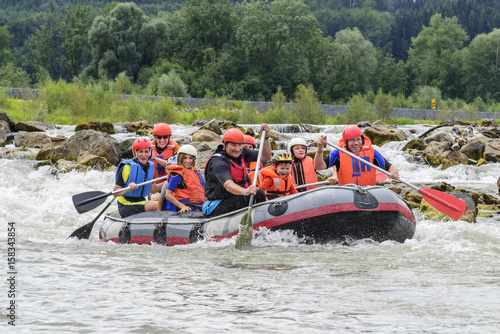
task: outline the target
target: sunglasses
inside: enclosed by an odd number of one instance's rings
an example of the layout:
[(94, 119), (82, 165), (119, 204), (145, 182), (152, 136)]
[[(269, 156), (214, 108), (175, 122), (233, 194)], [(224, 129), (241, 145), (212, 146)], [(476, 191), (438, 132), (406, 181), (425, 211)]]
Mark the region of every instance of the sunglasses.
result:
[(155, 138), (160, 139), (169, 139), (170, 137), (170, 135), (165, 135), (167, 136), (155, 136)]

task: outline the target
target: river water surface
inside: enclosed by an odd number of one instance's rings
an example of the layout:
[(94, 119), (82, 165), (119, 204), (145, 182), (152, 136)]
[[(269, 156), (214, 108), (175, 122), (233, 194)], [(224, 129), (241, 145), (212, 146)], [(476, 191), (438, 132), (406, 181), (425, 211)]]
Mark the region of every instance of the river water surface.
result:
[[(89, 240), (66, 240), (75, 229), (92, 221), (104, 206), (79, 216), (70, 199), (75, 194), (95, 190), (110, 192), (115, 178), (112, 172), (71, 173), (54, 175), (49, 167), (33, 169), (34, 161), (21, 154), (10, 156), (0, 153), (0, 246), (2, 250), (0, 303), (2, 318), (0, 332), (35, 333), (217, 333), (228, 331), (245, 333), (499, 333), (500, 323), (500, 223), (497, 218), (479, 218), (477, 223), (425, 220), (416, 210), (417, 226), (414, 238), (403, 243), (362, 240), (348, 244), (304, 245), (291, 233), (260, 232), (253, 241), (254, 248), (245, 251), (235, 250), (233, 238), (219, 243), (202, 241), (192, 245), (168, 247), (156, 245), (125, 245), (101, 242), (97, 237), (101, 219), (96, 224)], [(401, 178), (409, 182), (445, 181), (455, 186), (497, 195), (496, 181), (500, 175), (500, 164), (489, 164), (481, 167), (459, 166), (443, 170), (416, 163), (400, 152), (404, 142), (387, 144), (380, 148), (385, 156), (399, 167)], [(340, 138), (340, 128), (324, 128), (333, 143)], [(8, 227), (15, 227), (15, 247), (9, 247)], [(174, 134), (190, 134), (192, 127), (174, 127)], [(73, 127), (64, 127), (53, 134), (71, 136)], [(8, 266), (11, 249), (15, 249), (15, 264)], [(302, 134), (303, 138), (312, 139), (318, 135)], [(127, 134), (118, 134), (117, 139), (124, 139)], [(415, 130), (422, 132), (423, 127), (413, 126)], [(114, 203), (108, 211), (116, 210)], [(13, 302), (16, 310), (9, 309)]]

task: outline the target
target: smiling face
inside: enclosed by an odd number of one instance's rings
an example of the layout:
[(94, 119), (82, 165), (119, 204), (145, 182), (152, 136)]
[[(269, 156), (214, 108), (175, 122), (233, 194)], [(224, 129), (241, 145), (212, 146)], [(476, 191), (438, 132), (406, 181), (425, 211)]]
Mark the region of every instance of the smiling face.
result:
[(254, 145), (248, 143), (244, 143), (243, 146), (248, 148), (249, 149), (253, 150), (255, 149)]
[(187, 154), (185, 154), (182, 160), (182, 163), (183, 167), (188, 168), (192, 168), (194, 165), (195, 160), (194, 156)]
[(361, 136), (356, 138), (348, 140), (347, 143), (347, 147), (351, 152), (356, 153), (360, 152), (363, 144), (362, 138)]
[(241, 155), (243, 146), (243, 144), (239, 143), (226, 142), (224, 145), (225, 150), (228, 155), (233, 158), (237, 158)]
[(288, 175), (290, 171), (291, 163), (287, 162), (281, 162), (276, 165), (275, 168), (276, 173), (282, 178), (284, 179)]
[(157, 135), (156, 137), (155, 135), (156, 145), (156, 146), (160, 148), (160, 149), (164, 149), (168, 144), (169, 143), (170, 135), (165, 136), (161, 136)]
[(295, 157), (299, 159), (303, 159), (305, 157), (306, 153), (306, 147), (303, 145), (294, 145), (292, 148), (292, 152)]
[(143, 148), (145, 149), (139, 149), (135, 151), (137, 159), (141, 164), (146, 164), (149, 159), (150, 155), (150, 149), (149, 149)]

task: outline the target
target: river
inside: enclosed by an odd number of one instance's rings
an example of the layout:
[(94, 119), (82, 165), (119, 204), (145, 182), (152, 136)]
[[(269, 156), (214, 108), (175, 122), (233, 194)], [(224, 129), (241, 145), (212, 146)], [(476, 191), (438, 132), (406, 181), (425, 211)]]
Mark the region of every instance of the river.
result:
[[(4, 148), (0, 153), (0, 242), (2, 251), (0, 304), (2, 317), (1, 332), (32, 333), (219, 333), (225, 331), (245, 333), (496, 333), (500, 327), (500, 224), (497, 218), (479, 218), (477, 223), (426, 220), (416, 210), (417, 226), (414, 238), (403, 243), (362, 240), (349, 244), (303, 245), (293, 234), (285, 232), (261, 233), (253, 240), (253, 249), (241, 251), (234, 248), (235, 239), (174, 247), (112, 244), (99, 241), (98, 235), (101, 219), (97, 222), (89, 240), (67, 240), (69, 233), (93, 220), (102, 208), (78, 215), (70, 199), (75, 194), (95, 190), (110, 192), (115, 178), (112, 172), (91, 171), (86, 173), (53, 174), (49, 167), (33, 168), (34, 162), (26, 152), (6, 156)], [(393, 142), (379, 148), (388, 159), (399, 167), (401, 178), (409, 182), (444, 181), (456, 186), (497, 196), (497, 180), (500, 175), (500, 164), (488, 164), (480, 167), (458, 166), (444, 170), (416, 163), (400, 152), (405, 142)], [(341, 127), (324, 127), (331, 141), (339, 140)], [(185, 126), (173, 126), (174, 134), (188, 135), (194, 128)], [(74, 127), (63, 127), (48, 134), (71, 136)], [(421, 125), (404, 127), (405, 131), (412, 129), (423, 132)], [(300, 134), (303, 138), (314, 139), (318, 134)], [(121, 140), (130, 135), (121, 133), (114, 136)]]

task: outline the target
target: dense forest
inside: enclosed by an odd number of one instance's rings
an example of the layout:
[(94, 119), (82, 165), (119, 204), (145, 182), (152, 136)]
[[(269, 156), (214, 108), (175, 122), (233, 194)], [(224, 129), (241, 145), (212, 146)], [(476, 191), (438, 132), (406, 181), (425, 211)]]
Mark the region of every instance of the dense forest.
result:
[(237, 100), (269, 100), (279, 92), (292, 101), (298, 87), (311, 87), (321, 103), (347, 103), (356, 95), (376, 94), (379, 90), (392, 97), (408, 98), (424, 87), (430, 89), (437, 100), (453, 99), (467, 103), (479, 100), (489, 103), (500, 103), (500, 0), (304, 0), (247, 1), (223, 0), (137, 0), (133, 2), (93, 0), (2, 0), (0, 11), (0, 87), (41, 87), (47, 80), (73, 82), (89, 86), (99, 82), (120, 83), (122, 93), (187, 97), (223, 96)]

